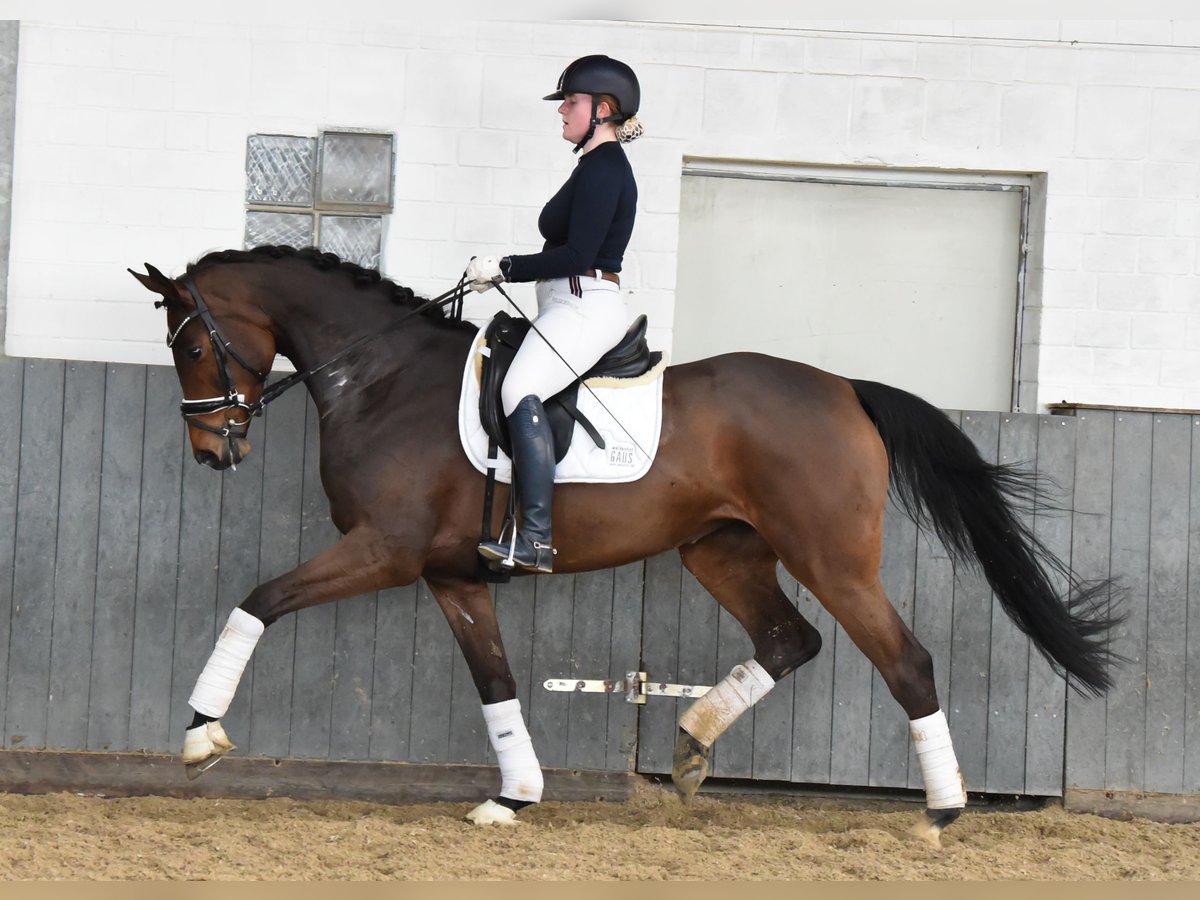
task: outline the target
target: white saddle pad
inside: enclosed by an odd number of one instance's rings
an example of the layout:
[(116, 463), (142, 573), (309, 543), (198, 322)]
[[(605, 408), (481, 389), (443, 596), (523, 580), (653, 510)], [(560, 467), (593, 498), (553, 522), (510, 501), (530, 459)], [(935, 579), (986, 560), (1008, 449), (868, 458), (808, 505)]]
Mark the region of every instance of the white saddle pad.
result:
[[(556, 467), (555, 480), (559, 482), (628, 482), (638, 480), (650, 469), (657, 451), (661, 429), (662, 385), (667, 358), (643, 375), (630, 379), (597, 378), (586, 381), (579, 389), (577, 403), (580, 412), (593, 424), (605, 441), (605, 449), (599, 448), (585, 430), (575, 423), (569, 450)], [(482, 360), (487, 351), (482, 327), (466, 359), (459, 408), (459, 433), (465, 453), (477, 470), (486, 475), (488, 439), (479, 415), (479, 400)], [(511, 459), (498, 448), (495, 474), (499, 482), (512, 483)]]

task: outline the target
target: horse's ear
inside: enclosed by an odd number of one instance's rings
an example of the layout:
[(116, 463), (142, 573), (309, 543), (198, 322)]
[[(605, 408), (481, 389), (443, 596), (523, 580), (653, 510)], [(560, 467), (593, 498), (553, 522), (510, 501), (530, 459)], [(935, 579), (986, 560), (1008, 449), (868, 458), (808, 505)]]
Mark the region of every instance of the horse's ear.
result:
[(174, 300), (179, 296), (176, 284), (150, 263), (144, 263), (148, 273), (144, 275), (131, 269), (127, 269), (144, 287), (153, 292), (160, 294), (167, 301)]

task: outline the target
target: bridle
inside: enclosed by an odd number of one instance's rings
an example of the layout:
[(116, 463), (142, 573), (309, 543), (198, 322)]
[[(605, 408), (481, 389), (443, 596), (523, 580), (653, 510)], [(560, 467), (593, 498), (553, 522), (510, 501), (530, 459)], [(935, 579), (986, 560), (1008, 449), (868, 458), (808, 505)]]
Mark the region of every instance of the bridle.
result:
[[(192, 297), (195, 307), (166, 338), (167, 347), (171, 348), (188, 325), (198, 319), (206, 329), (216, 362), (224, 394), (216, 397), (182, 400), (180, 406), (182, 415), (189, 425), (228, 440), (231, 457), (235, 465), (241, 459), (236, 441), (246, 437), (252, 417), (261, 415), (266, 406), (289, 388), (319, 372), (365, 343), (391, 331), (406, 320), (435, 306), (457, 304), (451, 311), (451, 317), (461, 321), (463, 300), (468, 290), (465, 272), (454, 288), (409, 310), (383, 329), (359, 338), (319, 365), (293, 373), (266, 388), (256, 402), (247, 403), (245, 394), (238, 391), (228, 362), (231, 358), (261, 384), (265, 383), (270, 373), (261, 371), (247, 361), (221, 333), (204, 298), (189, 273), (179, 279)], [(223, 427), (215, 427), (195, 418), (225, 410), (242, 410), (245, 414), (242, 420), (227, 419)], [(168, 301), (164, 299), (155, 303), (156, 309), (165, 306)]]
[[(195, 307), (165, 340), (170, 349), (187, 326), (197, 318), (206, 329), (224, 392), (224, 396), (194, 399), (184, 398), (181, 402), (181, 413), (188, 424), (223, 438), (229, 441), (231, 456), (236, 465), (239, 456), (236, 441), (245, 437), (251, 420), (259, 404), (247, 404), (245, 394), (238, 391), (229, 364), (230, 357), (262, 384), (270, 372), (262, 372), (247, 361), (221, 333), (204, 298), (189, 274), (179, 279), (192, 297)], [(195, 418), (225, 410), (242, 410), (246, 415), (239, 421), (227, 417), (225, 424), (218, 428)], [(164, 306), (166, 301), (159, 301), (156, 306)]]

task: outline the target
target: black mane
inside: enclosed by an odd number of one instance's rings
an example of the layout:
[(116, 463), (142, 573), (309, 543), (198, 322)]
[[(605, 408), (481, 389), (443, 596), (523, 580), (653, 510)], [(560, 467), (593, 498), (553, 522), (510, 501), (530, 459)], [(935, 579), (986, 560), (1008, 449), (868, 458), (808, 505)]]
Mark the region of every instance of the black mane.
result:
[[(213, 265), (247, 262), (262, 262), (268, 260), (296, 259), (305, 261), (322, 271), (338, 271), (360, 288), (379, 286), (391, 290), (391, 299), (393, 303), (406, 308), (417, 308), (428, 298), (418, 296), (411, 288), (403, 286), (383, 277), (378, 270), (364, 267), (313, 247), (297, 248), (284, 245), (262, 245), (246, 250), (230, 249), (210, 252), (186, 267), (189, 275)], [(446, 307), (438, 305), (430, 308), (422, 314), (435, 318), (446, 318)]]

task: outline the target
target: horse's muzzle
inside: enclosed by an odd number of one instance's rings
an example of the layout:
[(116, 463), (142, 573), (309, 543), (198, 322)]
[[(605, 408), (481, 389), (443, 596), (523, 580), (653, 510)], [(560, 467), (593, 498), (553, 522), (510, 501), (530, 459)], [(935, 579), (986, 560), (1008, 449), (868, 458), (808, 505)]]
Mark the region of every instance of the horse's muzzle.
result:
[(219, 471), (227, 469), (240, 463), (249, 455), (251, 448), (250, 442), (242, 438), (237, 438), (230, 442), (223, 444), (219, 453), (209, 449), (197, 449), (194, 453), (194, 458), (196, 462)]

